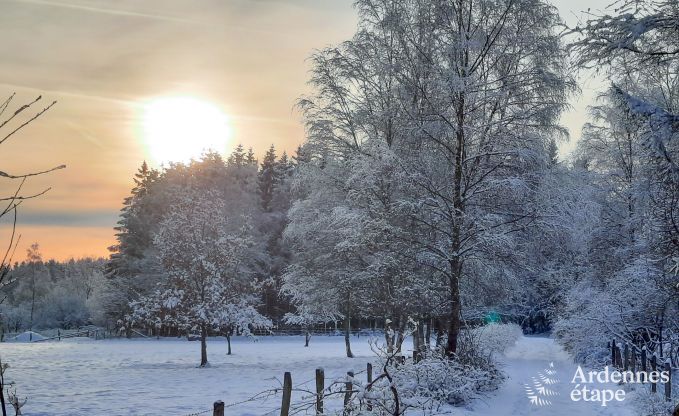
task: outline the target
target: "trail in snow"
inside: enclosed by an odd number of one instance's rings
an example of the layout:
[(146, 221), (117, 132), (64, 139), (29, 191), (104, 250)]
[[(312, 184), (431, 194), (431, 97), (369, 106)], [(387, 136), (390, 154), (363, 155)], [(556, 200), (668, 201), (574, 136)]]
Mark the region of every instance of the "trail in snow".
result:
[[(509, 378), (494, 395), (474, 402), (473, 409), (465, 410), (460, 414), (472, 416), (486, 415), (499, 416), (526, 416), (539, 415), (562, 416), (636, 416), (630, 403), (611, 401), (603, 408), (600, 402), (576, 402), (571, 399), (571, 391), (575, 385), (570, 383), (578, 367), (568, 353), (551, 338), (535, 337), (522, 337), (504, 354), (503, 369)], [(539, 405), (530, 402), (525, 386), (529, 386), (535, 392), (534, 379), (540, 380), (540, 374), (559, 381), (552, 384), (541, 384), (557, 394), (548, 396), (540, 396), (550, 402)], [(597, 384), (588, 387), (617, 390), (620, 386), (613, 384)], [(553, 374), (547, 374), (546, 370)]]

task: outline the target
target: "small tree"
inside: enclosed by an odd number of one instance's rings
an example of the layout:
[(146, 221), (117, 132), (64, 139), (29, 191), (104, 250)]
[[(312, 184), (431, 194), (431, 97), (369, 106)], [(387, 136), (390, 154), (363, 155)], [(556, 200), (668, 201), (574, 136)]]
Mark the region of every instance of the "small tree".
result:
[(169, 277), (151, 295), (131, 304), (133, 310), (132, 321), (143, 321), (158, 326), (167, 325), (188, 331), (200, 331), (201, 357), (200, 366), (204, 368), (208, 364), (206, 343), (208, 332), (213, 329), (227, 329), (228, 334), (235, 328), (263, 327), (270, 325), (269, 321), (255, 311), (250, 293), (254, 288), (247, 279), (242, 260), (248, 247), (252, 244), (249, 234), (249, 224), (246, 217), (228, 214), (222, 193), (214, 191), (199, 192), (195, 190), (180, 192), (179, 201), (166, 215), (154, 240), (162, 264)]

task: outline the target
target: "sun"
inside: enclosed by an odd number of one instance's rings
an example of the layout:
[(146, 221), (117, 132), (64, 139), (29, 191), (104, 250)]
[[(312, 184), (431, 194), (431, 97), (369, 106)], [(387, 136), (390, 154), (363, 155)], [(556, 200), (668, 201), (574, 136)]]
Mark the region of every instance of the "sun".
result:
[(188, 96), (172, 96), (152, 99), (143, 105), (141, 123), (143, 137), (150, 156), (159, 164), (171, 162), (187, 162), (193, 158), (197, 158), (206, 151), (211, 150), (222, 153), (226, 150), (231, 133), (228, 117), (217, 106), (207, 101)]

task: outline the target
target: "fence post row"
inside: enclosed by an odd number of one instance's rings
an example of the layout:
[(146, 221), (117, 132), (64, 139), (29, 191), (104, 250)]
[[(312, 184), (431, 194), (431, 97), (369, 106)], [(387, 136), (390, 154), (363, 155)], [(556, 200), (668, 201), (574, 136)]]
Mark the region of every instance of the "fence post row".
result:
[[(611, 354), (611, 360), (613, 365), (626, 371), (636, 372), (637, 368), (637, 348), (634, 344), (625, 343), (621, 358), (621, 349), (616, 344), (615, 338), (607, 344), (607, 348), (610, 348)], [(650, 372), (655, 372), (659, 369), (658, 362), (658, 356), (654, 353), (648, 358), (648, 349), (644, 346), (640, 351), (639, 355), (640, 363), (640, 369), (644, 374), (648, 373), (650, 363)], [(666, 401), (671, 401), (672, 395), (672, 369), (670, 360), (668, 359), (660, 365), (661, 371), (666, 372), (669, 377), (668, 382), (664, 383), (664, 393)], [(651, 393), (657, 393), (657, 383), (644, 376), (642, 383), (650, 382), (651, 388)]]

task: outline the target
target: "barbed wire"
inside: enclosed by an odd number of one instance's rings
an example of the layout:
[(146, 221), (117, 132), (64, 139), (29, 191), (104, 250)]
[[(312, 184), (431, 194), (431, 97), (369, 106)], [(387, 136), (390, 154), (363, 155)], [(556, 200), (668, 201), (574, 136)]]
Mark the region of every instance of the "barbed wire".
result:
[(213, 412), (213, 409), (209, 409), (204, 411), (192, 413), (185, 415), (186, 416), (197, 416), (211, 412)]

